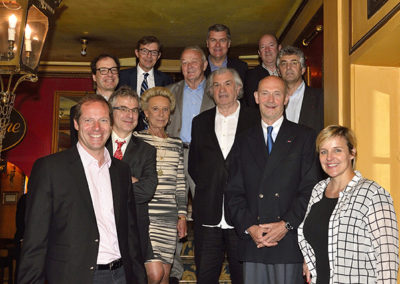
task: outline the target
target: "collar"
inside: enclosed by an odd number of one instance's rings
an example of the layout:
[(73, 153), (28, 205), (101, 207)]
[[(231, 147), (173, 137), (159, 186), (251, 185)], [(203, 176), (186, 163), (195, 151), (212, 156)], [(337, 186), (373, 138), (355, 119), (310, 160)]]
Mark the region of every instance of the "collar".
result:
[[(77, 147), (77, 149), (79, 154), (81, 158), (82, 163), (85, 169), (86, 168), (91, 164), (94, 163), (97, 165), (98, 165), (98, 161), (90, 154), (87, 151), (81, 144), (78, 140)], [(111, 165), (111, 159), (110, 155), (108, 151), (105, 147), (103, 147), (104, 161), (104, 163), (98, 167), (100, 168), (106, 165), (109, 169)]]
[(138, 62), (137, 67), (137, 74), (138, 78), (142, 78), (139, 76), (143, 76), (144, 73), (148, 73), (150, 77), (151, 76), (154, 76), (154, 68), (153, 68), (147, 72), (142, 69), (139, 64)]
[(269, 75), (279, 76), (278, 70), (276, 67), (274, 71), (270, 70), (264, 63), (262, 63), (262, 67), (268, 71)]
[(205, 88), (206, 79), (204, 78), (200, 83), (196, 89), (191, 89), (188, 84), (187, 84), (185, 80), (184, 81), (184, 89), (195, 91), (202, 90), (206, 89)]
[(128, 145), (131, 139), (132, 135), (128, 135), (128, 136), (124, 138), (120, 138), (114, 131), (112, 131), (111, 138), (113, 143), (115, 143), (115, 140), (121, 141), (125, 141), (126, 143), (126, 145)]
[(208, 57), (208, 61), (210, 68), (211, 71), (213, 71), (217, 70), (222, 67), (227, 67), (227, 61), (228, 57), (226, 56), (220, 67), (213, 64), (211, 60), (210, 59), (210, 54)]
[(237, 105), (238, 103), (236, 110), (231, 114), (227, 116), (225, 116), (219, 112), (219, 109), (217, 105), (216, 109), (216, 117), (227, 118), (235, 117), (239, 117), (240, 108), (241, 106), (240, 101), (237, 100)]

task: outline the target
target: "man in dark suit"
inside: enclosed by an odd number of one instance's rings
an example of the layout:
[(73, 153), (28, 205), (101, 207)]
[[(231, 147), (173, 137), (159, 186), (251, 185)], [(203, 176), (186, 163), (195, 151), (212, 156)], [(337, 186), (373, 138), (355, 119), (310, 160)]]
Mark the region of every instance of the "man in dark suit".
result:
[(290, 121), (307, 126), (315, 130), (317, 134), (324, 128), (324, 101), (323, 90), (309, 87), (305, 83), (302, 76), (306, 70), (306, 66), (304, 54), (300, 49), (292, 46), (287, 46), (278, 53), (277, 64), (282, 78), (288, 86), (288, 91), (289, 101), (285, 111), (286, 117)]
[(100, 284), (117, 283), (147, 283), (139, 244), (136, 212), (129, 167), (124, 163), (111, 157), (104, 146), (110, 134), (112, 121), (110, 107), (105, 99), (98, 95), (88, 95), (79, 102), (76, 109), (75, 126), (78, 131), (78, 143), (70, 149), (37, 160), (33, 167), (28, 187), (25, 228), (18, 278), (18, 283), (47, 283), (51, 284), (90, 283)]
[(192, 140), (189, 155), (189, 172), (197, 186), (193, 204), (193, 212), (195, 224), (195, 254), (197, 283), (202, 284), (217, 283), (220, 275), (226, 251), (228, 256), (230, 276), (233, 284), (243, 283), (243, 270), (242, 265), (236, 256), (237, 244), (239, 239), (233, 227), (229, 214), (224, 206), (224, 191), (228, 176), (228, 167), (231, 147), (240, 133), (260, 122), (258, 113), (240, 104), (238, 100), (243, 93), (242, 82), (238, 74), (234, 69), (220, 68), (212, 73), (208, 79), (211, 86), (211, 93), (217, 106), (200, 114), (193, 119), (192, 130)]
[[(193, 198), (195, 187), (193, 181), (188, 173), (188, 161), (189, 147), (191, 140), (192, 119), (200, 113), (211, 108), (215, 105), (212, 98), (207, 95), (206, 79), (204, 73), (208, 63), (205, 55), (202, 49), (197, 46), (189, 46), (184, 49), (181, 55), (181, 66), (184, 79), (167, 87), (175, 95), (176, 101), (176, 106), (174, 111), (170, 117), (170, 123), (167, 128), (169, 136), (178, 137), (182, 140), (184, 147), (184, 166), (186, 181), (186, 196), (190, 190)], [(171, 283), (175, 282), (182, 277), (183, 271), (183, 267), (180, 255), (182, 244), (178, 241), (173, 265), (171, 271)]]
[[(96, 94), (102, 95), (107, 101), (116, 88), (119, 82), (119, 75), (120, 63), (118, 58), (110, 54), (100, 54), (91, 61), (90, 65), (92, 76), (93, 84)], [(70, 132), (71, 146), (74, 146), (78, 141), (78, 133), (74, 125), (74, 118), (76, 110), (76, 104), (70, 108)]]
[(257, 90), (259, 81), (267, 76), (272, 75), (279, 76), (279, 72), (276, 65), (276, 59), (281, 46), (278, 41), (275, 35), (269, 34), (265, 34), (260, 38), (259, 43), (259, 48), (258, 53), (261, 60), (261, 64), (257, 66), (253, 69), (248, 70), (246, 75), (246, 79), (244, 85), (244, 96), (243, 100), (246, 105), (257, 109), (258, 111), (258, 106), (255, 101), (254, 92)]
[(244, 82), (246, 74), (248, 67), (247, 63), (235, 58), (232, 58), (227, 56), (229, 48), (231, 44), (231, 38), (230, 29), (226, 26), (222, 24), (215, 24), (209, 27), (206, 41), (207, 47), (209, 51), (208, 64), (207, 68), (205, 71), (205, 76), (207, 77), (214, 71), (222, 67), (231, 68), (236, 70), (239, 74), (241, 78), (242, 82)]
[(231, 219), (241, 240), (238, 246), (239, 259), (243, 262), (245, 283), (284, 284), (303, 284), (302, 271), (303, 257), (298, 246), (297, 237), (297, 227), (302, 222), (312, 189), (318, 180), (315, 158), (315, 132), (311, 129), (291, 122), (283, 117), (284, 106), (288, 99), (285, 84), (281, 78), (274, 76), (268, 76), (260, 82), (255, 98), (260, 107), (261, 121), (238, 138), (232, 150), (232, 158), (230, 162), (229, 177), (226, 193), (226, 199), (230, 213)]
[[(137, 43), (135, 54), (138, 62), (136, 67), (127, 69), (121, 70), (120, 75), (120, 82), (119, 86), (127, 85), (129, 86), (140, 95), (146, 90), (155, 86), (166, 86), (173, 83), (172, 78), (168, 75), (154, 68), (154, 67), (161, 56), (161, 42), (154, 36), (143, 36)], [(145, 129), (146, 126), (143, 113), (142, 113), (139, 119), (137, 128), (135, 130), (139, 131)]]
[(135, 198), (142, 254), (145, 260), (151, 259), (153, 254), (149, 237), (149, 225), (148, 204), (152, 198), (155, 192), (157, 184), (156, 161), (156, 149), (152, 146), (131, 134), (138, 123), (139, 109), (138, 95), (129, 86), (122, 86), (110, 96), (109, 102), (113, 110), (113, 124), (111, 136), (107, 142), (106, 147), (111, 155), (125, 162), (130, 166), (132, 177), (133, 190)]

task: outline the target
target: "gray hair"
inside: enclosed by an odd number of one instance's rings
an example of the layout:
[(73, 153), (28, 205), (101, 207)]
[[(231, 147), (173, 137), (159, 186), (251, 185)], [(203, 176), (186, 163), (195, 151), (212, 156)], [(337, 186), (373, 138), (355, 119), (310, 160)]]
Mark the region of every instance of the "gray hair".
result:
[(222, 67), (212, 72), (207, 80), (207, 92), (212, 98), (213, 96), (213, 87), (214, 79), (215, 75), (218, 75), (223, 74), (229, 72), (233, 75), (235, 86), (240, 88), (239, 90), (238, 99), (242, 98), (243, 94), (243, 84), (241, 79), (238, 73), (235, 69)]
[(209, 38), (210, 34), (211, 31), (218, 32), (220, 32), (225, 31), (227, 36), (228, 40), (231, 40), (231, 35), (229, 27), (225, 26), (227, 25), (219, 24), (214, 24), (208, 28), (207, 39)]
[(111, 106), (114, 106), (115, 100), (119, 97), (129, 97), (134, 99), (138, 101), (139, 104), (139, 97), (137, 93), (130, 87), (126, 85), (125, 85), (123, 86), (122, 86), (115, 91), (113, 93), (110, 97), (108, 101)]
[(292, 46), (286, 46), (280, 50), (278, 55), (277, 58), (277, 66), (279, 67), (281, 59), (282, 56), (289, 55), (295, 55), (299, 57), (301, 66), (302, 68), (306, 68), (305, 58), (304, 54), (302, 50), (296, 47)]
[(191, 46), (185, 47), (181, 54), (182, 55), (185, 51), (190, 50), (192, 50), (200, 53), (201, 55), (202, 61), (204, 62), (208, 61), (207, 60), (206, 56), (203, 50), (198, 45), (195, 45)]

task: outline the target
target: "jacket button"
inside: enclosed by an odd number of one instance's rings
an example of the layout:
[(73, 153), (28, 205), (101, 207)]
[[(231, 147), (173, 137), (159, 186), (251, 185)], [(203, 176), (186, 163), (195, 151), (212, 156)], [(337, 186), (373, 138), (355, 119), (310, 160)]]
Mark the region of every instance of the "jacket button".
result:
[(275, 193), (275, 197), (279, 198), (279, 193)]
[(90, 270), (94, 270), (94, 269), (93, 265), (91, 268), (90, 266)]
[(95, 242), (98, 243), (100, 241), (97, 239), (95, 239)]
[(260, 220), (260, 217), (258, 215), (257, 220)]
[(263, 194), (259, 194), (259, 198), (261, 199), (265, 196)]
[(277, 219), (280, 220), (282, 218), (279, 216), (277, 216)]

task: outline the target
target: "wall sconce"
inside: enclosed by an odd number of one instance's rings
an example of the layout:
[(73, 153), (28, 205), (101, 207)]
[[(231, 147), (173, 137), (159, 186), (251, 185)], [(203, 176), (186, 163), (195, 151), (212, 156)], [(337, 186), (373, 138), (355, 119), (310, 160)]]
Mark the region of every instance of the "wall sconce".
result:
[(81, 56), (86, 56), (87, 52), (87, 48), (88, 40), (85, 38), (83, 38), (79, 41), (81, 41)]
[[(2, 144), (5, 133), (10, 120), (10, 115), (14, 105), (16, 88), (23, 81), (37, 82), (38, 78), (36, 74), (37, 69), (49, 27), (49, 20), (54, 14), (56, 9), (60, 4), (62, 0), (0, 0), (0, 27), (9, 27), (4, 29), (0, 29), (0, 85), (1, 89), (0, 94), (0, 153), (2, 150)], [(2, 75), (9, 75), (6, 89), (3, 81)], [(20, 75), (13, 88), (11, 86), (14, 75)]]
[(304, 38), (302, 42), (303, 46), (307, 47), (316, 36), (323, 30), (323, 26), (321, 25), (317, 25), (313, 31), (306, 37)]

